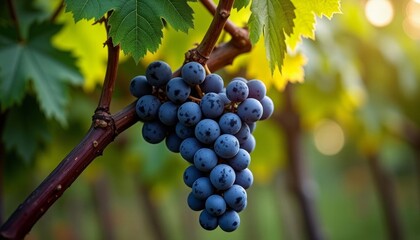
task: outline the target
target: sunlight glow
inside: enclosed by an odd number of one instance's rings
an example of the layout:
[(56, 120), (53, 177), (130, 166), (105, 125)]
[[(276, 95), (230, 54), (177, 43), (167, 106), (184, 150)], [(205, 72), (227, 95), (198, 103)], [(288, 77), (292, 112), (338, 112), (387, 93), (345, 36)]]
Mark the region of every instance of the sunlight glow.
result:
[(323, 120), (317, 125), (314, 131), (314, 139), (315, 145), (318, 151), (325, 155), (330, 155), (328, 156), (334, 155), (341, 151), (344, 145), (345, 139), (344, 133), (341, 127), (337, 122), (330, 120)]
[(393, 20), (394, 14), (394, 9), (390, 1), (388, 0), (368, 0), (365, 6), (365, 14), (369, 22), (373, 25), (377, 27), (382, 27), (387, 25)]
[(414, 39), (420, 39), (420, 0), (416, 1), (412, 1), (408, 2), (406, 9), (406, 17), (404, 20), (403, 24), (403, 28), (406, 34), (410, 37)]

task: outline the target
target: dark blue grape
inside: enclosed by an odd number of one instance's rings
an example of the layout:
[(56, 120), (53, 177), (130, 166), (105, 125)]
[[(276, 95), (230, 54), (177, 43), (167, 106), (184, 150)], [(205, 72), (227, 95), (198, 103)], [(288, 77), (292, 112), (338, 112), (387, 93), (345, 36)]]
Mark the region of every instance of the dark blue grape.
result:
[(166, 131), (166, 126), (161, 123), (157, 121), (153, 121), (151, 122), (146, 122), (143, 124), (142, 131), (142, 135), (143, 137), (148, 143), (155, 144), (159, 143), (165, 139), (167, 130)]
[(201, 90), (205, 93), (214, 92), (214, 93), (218, 93), (222, 91), (224, 83), (222, 78), (220, 75), (213, 73), (206, 76), (204, 82), (201, 84), (200, 85)]
[(239, 143), (236, 137), (232, 135), (228, 134), (223, 134), (218, 137), (214, 143), (214, 150), (218, 156), (225, 159), (234, 157), (238, 152), (239, 150)]
[(244, 189), (248, 189), (253, 183), (253, 175), (251, 171), (247, 168), (245, 168), (245, 169), (241, 171), (237, 171), (236, 174), (235, 184), (242, 186)]
[(153, 93), (152, 92), (153, 88), (152, 87), (148, 82), (145, 76), (141, 75), (134, 77), (130, 82), (130, 87), (129, 89), (132, 96), (139, 98), (145, 95), (149, 95)]
[(145, 95), (138, 99), (136, 105), (136, 112), (141, 121), (150, 121), (155, 120), (158, 116), (158, 111), (161, 104), (158, 98), (152, 95)]
[(242, 126), (242, 122), (239, 116), (236, 114), (229, 112), (227, 112), (222, 115), (219, 120), (219, 125), (222, 132), (223, 133), (231, 134), (233, 135), (237, 133), (238, 133)]
[(241, 126), (241, 128), (234, 136), (238, 139), (239, 143), (242, 143), (247, 140), (247, 139), (251, 133), (249, 126), (245, 123), (242, 123)]
[(192, 192), (194, 196), (198, 199), (204, 200), (206, 199), (214, 193), (214, 188), (208, 177), (200, 177), (193, 183), (192, 188)]
[(267, 119), (273, 114), (274, 110), (274, 104), (271, 98), (267, 96), (266, 96), (259, 102), (261, 102), (263, 109), (263, 113), (260, 119), (260, 120), (264, 120)]
[(251, 159), (251, 157), (249, 153), (244, 149), (240, 148), (238, 152), (234, 157), (227, 160), (228, 164), (236, 171), (240, 171), (243, 170), (249, 166)]
[(235, 172), (232, 167), (226, 164), (219, 164), (211, 170), (210, 175), (210, 180), (214, 187), (219, 190), (225, 190), (231, 187), (233, 184), (235, 180)]
[(249, 98), (240, 103), (237, 109), (237, 113), (241, 118), (244, 121), (248, 123), (258, 121), (261, 117), (263, 112), (263, 108), (261, 104), (258, 100), (251, 98)]
[(175, 127), (175, 131), (178, 137), (182, 138), (180, 139), (185, 139), (190, 137), (194, 137), (194, 127), (188, 127), (179, 122), (178, 122)]
[(205, 200), (201, 200), (196, 198), (192, 192), (190, 192), (187, 199), (187, 203), (190, 208), (191, 209), (195, 211), (200, 211), (204, 209), (205, 207)]
[(172, 126), (176, 124), (178, 121), (177, 114), (178, 106), (173, 103), (168, 101), (169, 102), (164, 102), (160, 107), (158, 113), (159, 120), (164, 124), (168, 126)]
[(195, 128), (195, 137), (201, 142), (205, 144), (212, 144), (220, 135), (220, 129), (219, 124), (215, 121), (211, 119), (204, 119), (197, 123), (197, 124)]
[(187, 167), (183, 174), (183, 178), (184, 182), (188, 187), (192, 187), (193, 183), (199, 178), (204, 176), (204, 173), (197, 169), (194, 165), (189, 165), (191, 166)]
[(172, 77), (172, 71), (169, 65), (166, 63), (162, 61), (157, 61), (150, 63), (146, 70), (146, 78), (150, 85), (159, 87), (163, 86), (168, 83), (168, 82)]
[(234, 102), (241, 102), (248, 98), (249, 92), (249, 91), (248, 87), (246, 83), (240, 80), (233, 80), (227, 85), (226, 90), (226, 94), (228, 98), (229, 99)]
[(183, 140), (177, 136), (175, 132), (173, 132), (167, 136), (165, 140), (166, 147), (172, 152), (176, 153), (180, 153), (179, 152), (180, 145)]
[(224, 104), (222, 100), (218, 94), (216, 93), (206, 93), (202, 98), (200, 104), (201, 110), (204, 116), (208, 118), (217, 118), (222, 115), (222, 114), (224, 110)]
[(194, 159), (194, 155), (202, 146), (199, 141), (195, 138), (194, 137), (190, 137), (183, 140), (180, 146), (180, 153), (182, 157), (186, 160), (191, 163), (193, 163)]
[(211, 171), (217, 164), (218, 160), (217, 156), (213, 150), (208, 148), (201, 148), (195, 153), (194, 158), (194, 164), (199, 171), (207, 172)]
[(218, 218), (210, 214), (205, 210), (203, 210), (200, 214), (199, 218), (199, 222), (202, 227), (207, 230), (213, 230), (217, 228), (218, 224)]
[(206, 75), (206, 72), (204, 68), (200, 63), (196, 62), (187, 62), (181, 69), (181, 74), (184, 81), (188, 84), (194, 86), (192, 85), (197, 85), (202, 84), (204, 80)]
[(247, 200), (247, 195), (246, 191), (242, 186), (235, 184), (234, 183), (229, 189), (224, 192), (223, 197), (225, 199), (226, 203), (229, 207), (237, 212), (239, 212), (243, 210), (246, 206)]
[(179, 77), (174, 77), (176, 78), (171, 79), (166, 86), (166, 93), (168, 98), (173, 102), (179, 104), (184, 103), (188, 98), (191, 92), (191, 87), (187, 84), (185, 83), (183, 79)]
[(257, 125), (256, 122), (249, 122), (245, 124), (249, 125), (248, 126), (250, 130), (251, 135), (255, 130)]
[(218, 94), (220, 97), (222, 101), (223, 105), (227, 105), (231, 103), (231, 102), (227, 97), (225, 92), (220, 92), (222, 93), (218, 93)]
[(236, 211), (232, 210), (227, 210), (224, 214), (220, 216), (218, 220), (219, 220), (218, 223), (221, 229), (226, 232), (231, 232), (235, 230), (239, 227), (240, 223), (240, 219), (239, 215)]
[(226, 210), (226, 203), (223, 197), (217, 194), (214, 194), (207, 198), (207, 199), (205, 202), (205, 208), (207, 212), (213, 216), (219, 216), (223, 214)]
[(177, 115), (178, 117), (179, 122), (186, 126), (193, 126), (195, 125), (201, 120), (202, 114), (200, 107), (197, 103), (191, 102), (184, 102), (178, 109)]
[(250, 153), (254, 150), (256, 146), (256, 142), (255, 137), (251, 134), (249, 134), (248, 138), (244, 141), (241, 143), (240, 144), (240, 148), (242, 148), (248, 152)]
[(254, 98), (258, 100), (262, 100), (266, 95), (266, 87), (264, 83), (260, 80), (256, 79), (254, 79), (247, 82), (247, 83), (249, 90), (249, 98)]

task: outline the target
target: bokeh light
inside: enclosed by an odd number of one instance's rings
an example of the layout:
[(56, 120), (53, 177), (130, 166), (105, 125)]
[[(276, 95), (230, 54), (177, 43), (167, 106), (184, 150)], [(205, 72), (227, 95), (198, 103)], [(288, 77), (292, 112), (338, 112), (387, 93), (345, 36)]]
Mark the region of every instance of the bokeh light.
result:
[(407, 3), (406, 10), (406, 17), (404, 20), (403, 24), (403, 28), (406, 34), (410, 37), (414, 39), (420, 39), (420, 0), (416, 0), (418, 1), (410, 1)]
[(394, 14), (394, 10), (393, 6), (389, 0), (368, 0), (365, 6), (365, 14), (369, 22), (373, 25), (377, 27), (382, 27), (387, 25), (393, 20)]
[(315, 126), (314, 135), (314, 139), (315, 145), (318, 151), (325, 155), (330, 155), (328, 156), (334, 155), (341, 151), (343, 147), (345, 142), (345, 138), (344, 133), (341, 127), (337, 122), (330, 120), (323, 120)]

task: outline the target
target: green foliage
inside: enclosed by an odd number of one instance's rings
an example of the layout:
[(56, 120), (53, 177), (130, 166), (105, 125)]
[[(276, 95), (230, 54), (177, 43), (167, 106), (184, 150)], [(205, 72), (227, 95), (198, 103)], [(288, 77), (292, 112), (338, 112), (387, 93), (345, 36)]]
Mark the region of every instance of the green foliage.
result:
[(250, 2), (250, 0), (236, 0), (235, 2), (234, 0), (234, 5), (232, 6), (238, 10), (242, 10), (241, 9), (248, 6)]
[(252, 13), (249, 20), (250, 39), (253, 44), (257, 43), (263, 33), (265, 40), (266, 54), (271, 66), (272, 73), (277, 65), (281, 70), (281, 68), (287, 47), (285, 43), (285, 34), (290, 35), (293, 31), (295, 13), (294, 12), (295, 8), (290, 0), (263, 0), (259, 1), (252, 1), (251, 8)]
[(66, 12), (72, 12), (74, 19), (76, 22), (82, 19), (86, 19), (89, 20), (93, 18), (96, 20), (98, 20), (107, 12), (117, 7), (121, 1), (119, 0), (104, 0), (106, 1), (100, 0), (65, 0), (66, 6)]
[(32, 97), (27, 97), (19, 107), (10, 109), (7, 115), (5, 123), (3, 135), (1, 137), (4, 144), (8, 151), (14, 151), (28, 164), (33, 158), (33, 156), (43, 142), (47, 141), (50, 137), (47, 121)]
[(68, 89), (68, 82), (77, 85), (81, 84), (83, 80), (78, 70), (74, 65), (75, 59), (67, 52), (57, 50), (52, 47), (51, 43), (51, 39), (62, 27), (45, 22), (41, 24), (34, 24), (30, 27), (27, 39), (20, 41), (17, 37), (15, 31), (9, 27), (0, 27), (0, 34), (0, 100), (4, 109), (22, 101), (26, 92), (31, 90), (29, 86), (33, 87), (38, 99), (41, 108), (48, 118), (54, 118), (63, 124), (66, 122), (66, 115), (64, 110), (68, 100), (66, 93)]

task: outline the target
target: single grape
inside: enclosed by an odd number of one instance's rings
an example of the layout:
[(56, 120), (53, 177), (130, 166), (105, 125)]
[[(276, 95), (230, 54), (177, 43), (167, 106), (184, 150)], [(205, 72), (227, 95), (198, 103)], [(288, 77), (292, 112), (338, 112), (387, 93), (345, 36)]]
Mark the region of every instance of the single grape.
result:
[(194, 196), (198, 199), (204, 200), (206, 199), (213, 194), (214, 190), (213, 186), (208, 177), (200, 177), (193, 183), (192, 188), (192, 192)]
[(255, 137), (251, 134), (249, 134), (248, 138), (244, 141), (241, 143), (240, 144), (240, 148), (242, 148), (248, 152), (250, 153), (254, 150), (256, 146), (256, 142)]
[(170, 100), (175, 103), (179, 104), (183, 103), (187, 100), (190, 95), (191, 91), (191, 87), (187, 84), (184, 81), (181, 77), (175, 77), (170, 80), (166, 86), (166, 94), (169, 99)]
[(186, 160), (191, 163), (193, 163), (195, 154), (202, 146), (199, 141), (195, 138), (193, 137), (189, 137), (191, 138), (187, 138), (182, 141), (179, 149), (181, 156)]
[(194, 158), (194, 166), (199, 170), (203, 172), (208, 172), (212, 170), (217, 164), (218, 160), (217, 156), (213, 150), (208, 148), (201, 148), (195, 153)]
[(202, 227), (207, 230), (213, 230), (217, 228), (218, 224), (218, 218), (210, 214), (205, 210), (203, 210), (200, 214), (199, 218), (199, 222)]
[(231, 103), (231, 102), (228, 97), (227, 97), (225, 92), (221, 92), (217, 94), (220, 96), (220, 97), (222, 101), (223, 105), (227, 105)]
[(267, 96), (266, 96), (261, 100), (259, 101), (261, 102), (263, 109), (263, 113), (260, 119), (260, 120), (264, 120), (269, 118), (273, 113), (274, 111), (274, 104), (271, 98)]
[(235, 184), (229, 188), (229, 189), (224, 192), (223, 197), (225, 200), (227, 205), (231, 208), (237, 212), (239, 212), (243, 210), (246, 206), (247, 200), (247, 195), (246, 191), (242, 186)]
[(228, 98), (229, 99), (234, 102), (241, 102), (248, 98), (249, 92), (249, 91), (248, 87), (246, 83), (240, 80), (234, 80), (230, 82), (229, 83), (226, 88), (226, 94)]
[(256, 79), (254, 79), (247, 82), (247, 83), (249, 90), (249, 98), (254, 98), (258, 100), (262, 100), (266, 95), (266, 87), (264, 83), (260, 80)]
[(161, 105), (158, 112), (158, 116), (160, 121), (164, 124), (168, 126), (174, 126), (178, 121), (177, 114), (178, 106), (173, 103), (169, 101), (162, 103)]
[(200, 107), (197, 103), (191, 102), (184, 102), (178, 109), (177, 115), (178, 117), (179, 122), (180, 122), (186, 126), (193, 126), (195, 125), (201, 120), (202, 114)]
[(187, 203), (190, 208), (191, 209), (195, 211), (200, 211), (204, 209), (205, 207), (205, 202), (207, 201), (201, 200), (196, 198), (192, 192), (190, 192), (187, 198)]
[(218, 137), (214, 143), (214, 150), (218, 156), (225, 159), (234, 157), (238, 152), (239, 150), (239, 145), (240, 145), (236, 137), (230, 134), (223, 134)]
[(248, 82), (248, 80), (242, 77), (235, 77), (230, 81), (234, 81), (238, 80), (243, 82), (246, 83)]
[(192, 85), (197, 85), (202, 84), (204, 80), (206, 75), (206, 72), (204, 68), (200, 63), (196, 62), (187, 62), (181, 69), (181, 74), (184, 81), (188, 84), (194, 86)]
[(231, 187), (233, 184), (235, 180), (235, 172), (232, 167), (226, 164), (219, 164), (211, 170), (209, 177), (212, 184), (216, 189), (221, 190), (225, 190)]
[(138, 99), (136, 105), (136, 112), (141, 121), (151, 121), (156, 119), (158, 115), (158, 111), (161, 104), (158, 98), (152, 95), (145, 95)]
[(236, 172), (236, 175), (235, 184), (239, 185), (245, 189), (248, 189), (253, 183), (253, 175), (249, 168), (245, 168), (244, 170)]
[(256, 122), (249, 122), (245, 124), (249, 125), (248, 126), (250, 130), (251, 135), (255, 130), (257, 126)]
[(242, 143), (247, 140), (247, 139), (251, 133), (250, 129), (248, 125), (249, 124), (243, 123), (241, 124), (241, 128), (234, 136), (238, 139), (239, 143)]
[(222, 78), (220, 75), (213, 73), (206, 76), (203, 83), (201, 84), (200, 85), (201, 90), (205, 93), (213, 92), (215, 93), (219, 93), (222, 91), (224, 83)]
[(263, 112), (263, 108), (261, 104), (258, 100), (251, 98), (249, 98), (240, 103), (237, 109), (237, 114), (240, 116), (242, 120), (248, 123), (250, 122), (254, 122), (258, 121), (261, 117)]
[(148, 82), (145, 76), (141, 75), (134, 77), (130, 82), (130, 87), (129, 89), (132, 96), (139, 98), (145, 95), (149, 95), (153, 93), (152, 92), (153, 88), (152, 87)]
[(236, 211), (232, 210), (227, 210), (224, 214), (220, 216), (218, 220), (219, 220), (218, 223), (221, 229), (226, 232), (231, 232), (235, 230), (239, 227), (240, 223), (240, 217), (238, 213)]
[(172, 77), (172, 71), (169, 65), (166, 63), (162, 61), (155, 61), (151, 63), (150, 63), (146, 70), (146, 78), (150, 85), (159, 87), (163, 86), (168, 83), (168, 82)]
[(148, 143), (155, 144), (159, 143), (165, 139), (167, 130), (166, 131), (166, 126), (161, 123), (157, 121), (152, 121), (150, 122), (146, 122), (143, 124), (142, 131), (142, 135), (143, 137)]
[(222, 133), (233, 134), (231, 135), (238, 133), (242, 126), (242, 122), (240, 118), (237, 114), (229, 112), (227, 112), (222, 115), (219, 120), (219, 125), (222, 132)]
[(211, 119), (202, 119), (195, 127), (195, 137), (201, 142), (205, 144), (212, 144), (220, 135), (220, 129), (219, 124), (215, 121)]
[(222, 100), (218, 94), (214, 93), (206, 93), (202, 98), (200, 104), (201, 110), (204, 116), (208, 118), (218, 118), (223, 113), (224, 109), (224, 105)]
[(204, 176), (204, 173), (197, 169), (194, 165), (190, 165), (190, 166), (186, 168), (183, 174), (183, 178), (184, 182), (188, 187), (192, 187), (193, 183), (199, 178)]
[(183, 140), (184, 139), (179, 138), (175, 132), (173, 132), (167, 136), (165, 140), (166, 147), (172, 152), (176, 153), (180, 153), (179, 152), (180, 145)]
[(194, 127), (188, 127), (179, 122), (178, 122), (175, 127), (175, 131), (178, 137), (182, 138), (180, 139), (185, 139), (190, 137), (194, 137)]
[(226, 210), (226, 203), (223, 197), (217, 194), (214, 194), (207, 198), (207, 199), (205, 202), (205, 208), (207, 212), (213, 216), (219, 216), (223, 214)]
[(238, 152), (234, 157), (227, 160), (228, 164), (236, 171), (240, 171), (246, 169), (249, 165), (251, 160), (251, 156), (250, 155), (245, 149), (241, 148), (240, 148)]

